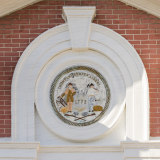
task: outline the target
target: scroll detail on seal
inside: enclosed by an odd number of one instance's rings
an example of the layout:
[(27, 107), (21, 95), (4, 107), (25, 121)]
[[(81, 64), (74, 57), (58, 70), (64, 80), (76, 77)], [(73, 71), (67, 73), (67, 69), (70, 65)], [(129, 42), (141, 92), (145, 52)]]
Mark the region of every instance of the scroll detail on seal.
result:
[(76, 67), (71, 67), (66, 69), (59, 74), (54, 80), (51, 87), (50, 94), (50, 98), (53, 109), (56, 114), (62, 121), (71, 125), (78, 126), (86, 126), (96, 122), (103, 116), (107, 109), (109, 105), (110, 99), (110, 90), (107, 82), (105, 79), (99, 72), (92, 68), (84, 66), (74, 66)]

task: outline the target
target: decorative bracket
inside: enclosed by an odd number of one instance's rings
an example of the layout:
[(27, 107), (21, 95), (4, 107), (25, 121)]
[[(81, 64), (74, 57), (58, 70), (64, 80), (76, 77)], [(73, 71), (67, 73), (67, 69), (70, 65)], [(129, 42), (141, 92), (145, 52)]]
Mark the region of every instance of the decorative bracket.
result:
[(88, 44), (90, 32), (91, 26), (91, 22), (94, 18), (95, 17), (96, 7), (63, 7), (63, 17), (68, 24), (69, 28), (70, 36), (71, 38), (72, 50), (80, 51), (87, 50), (88, 48)]

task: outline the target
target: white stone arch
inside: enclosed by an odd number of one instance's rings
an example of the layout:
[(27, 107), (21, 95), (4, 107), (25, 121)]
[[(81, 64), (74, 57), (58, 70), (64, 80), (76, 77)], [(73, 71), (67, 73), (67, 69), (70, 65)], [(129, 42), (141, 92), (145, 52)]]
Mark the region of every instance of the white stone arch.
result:
[[(116, 115), (114, 120), (107, 120), (106, 125), (107, 126), (101, 134), (107, 133), (114, 125), (123, 111), (124, 103), (126, 103), (126, 134), (127, 140), (131, 140), (140, 141), (149, 140), (149, 96), (148, 81), (146, 72), (143, 64), (140, 58), (135, 50), (130, 43), (121, 36), (112, 30), (102, 26), (91, 23), (90, 35), (88, 41), (88, 50), (96, 51), (104, 56), (112, 63), (111, 67), (115, 67), (115, 73), (120, 75), (121, 79), (124, 83), (125, 89), (124, 93), (125, 95), (121, 102), (118, 112), (114, 112)], [(45, 66), (49, 64), (52, 59), (54, 60), (57, 56), (66, 51), (72, 50), (72, 45), (70, 35), (71, 29), (69, 32), (68, 23), (51, 29), (45, 32), (35, 39), (26, 49), (19, 60), (14, 73), (12, 84), (12, 141), (34, 141), (35, 136), (34, 109), (36, 85), (38, 78), (42, 71)], [(101, 135), (95, 135), (93, 137), (84, 139), (82, 141), (95, 139)], [(79, 56), (82, 52), (75, 51)], [(69, 136), (67, 139), (72, 140)], [(43, 123), (47, 125), (47, 121)], [(112, 115), (111, 113), (108, 117)]]

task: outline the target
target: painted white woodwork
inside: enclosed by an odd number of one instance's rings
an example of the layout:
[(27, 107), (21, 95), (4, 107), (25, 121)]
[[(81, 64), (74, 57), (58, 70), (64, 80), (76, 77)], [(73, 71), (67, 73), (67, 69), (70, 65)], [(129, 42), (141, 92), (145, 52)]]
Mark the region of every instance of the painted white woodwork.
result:
[[(69, 28), (67, 23), (51, 29), (45, 32), (35, 39), (26, 49), (20, 58), (15, 70), (12, 83), (12, 142), (0, 143), (0, 159), (17, 159), (36, 159), (40, 160), (45, 159), (49, 160), (53, 159), (66, 159), (77, 160), (81, 159), (88, 160), (89, 158), (95, 160), (113, 159), (120, 160), (130, 158), (134, 159), (139, 158), (143, 159), (147, 157), (154, 158), (153, 151), (155, 148), (155, 155), (159, 156), (158, 152), (160, 147), (158, 143), (149, 141), (149, 102), (148, 81), (146, 72), (142, 62), (136, 51), (128, 41), (118, 34), (110, 29), (96, 24), (91, 24), (90, 31), (90, 35), (88, 38), (88, 50), (72, 50), (73, 42), (77, 47), (79, 42), (74, 38), (71, 40), (70, 34), (72, 28)], [(53, 111), (49, 98), (49, 92), (52, 81), (61, 70), (73, 65), (84, 65), (92, 67), (101, 73), (106, 79), (111, 90), (111, 102), (107, 111), (103, 117), (97, 122), (89, 126), (83, 127), (77, 127), (66, 124), (57, 117)], [(73, 12), (75, 15), (75, 10), (73, 7)], [(135, 153), (130, 154), (131, 150)], [(10, 155), (5, 153), (11, 153)]]
[(91, 21), (92, 21), (95, 16), (96, 7), (63, 7), (63, 16), (65, 20), (68, 24), (71, 41), (72, 49), (75, 50), (79, 51), (83, 50), (87, 50), (88, 48), (88, 42), (90, 34)]
[(0, 17), (2, 17), (16, 11), (21, 9), (29, 5), (31, 5), (37, 2), (42, 1), (40, 0), (0, 0)]

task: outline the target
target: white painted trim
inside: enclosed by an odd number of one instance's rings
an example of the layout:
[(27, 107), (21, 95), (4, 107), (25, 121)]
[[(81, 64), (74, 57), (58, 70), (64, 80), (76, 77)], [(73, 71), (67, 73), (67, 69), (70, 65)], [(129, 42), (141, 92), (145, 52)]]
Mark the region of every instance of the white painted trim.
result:
[(78, 51), (87, 50), (88, 48), (88, 42), (90, 34), (91, 21), (94, 19), (95, 15), (96, 8), (94, 7), (63, 7), (63, 16), (66, 22), (67, 20), (68, 24), (71, 40), (72, 49)]
[(129, 5), (141, 10), (142, 10), (148, 13), (149, 14), (155, 15), (156, 16), (160, 18), (160, 4), (159, 0), (118, 0), (126, 4), (127, 5)]
[[(107, 133), (114, 125), (119, 118), (124, 108), (124, 103), (126, 103), (126, 133), (127, 141), (145, 141), (149, 140), (149, 91), (147, 75), (143, 63), (135, 50), (129, 42), (117, 33), (105, 27), (91, 23), (89, 42), (89, 50), (93, 50), (103, 55), (105, 57), (107, 64), (111, 66), (109, 68), (101, 66), (104, 73), (110, 78), (108, 69), (115, 68), (109, 71), (111, 71), (117, 75), (117, 79), (108, 82), (112, 83), (116, 82), (113, 86), (118, 83), (120, 88), (121, 94), (115, 94), (115, 98), (116, 103), (111, 104), (106, 114), (100, 122), (105, 127), (99, 128), (101, 124), (95, 124), (95, 128), (100, 132), (94, 132), (94, 134), (87, 135), (83, 138), (82, 134), (76, 133), (74, 137), (73, 134), (77, 131), (71, 132), (70, 127), (66, 130), (72, 133), (67, 135), (68, 137), (64, 136), (63, 132), (57, 132), (60, 136), (69, 140), (82, 141), (94, 140)], [(70, 34), (71, 30), (68, 29), (68, 24), (64, 24), (49, 30), (45, 32), (35, 39), (26, 49), (22, 55), (17, 65), (13, 76), (12, 87), (12, 141), (34, 141), (35, 137), (35, 125), (34, 121), (35, 115), (34, 110), (35, 96), (36, 90), (35, 86), (37, 81), (40, 80), (38, 76), (43, 72), (43, 68), (51, 62), (51, 59), (56, 59), (60, 54), (67, 50), (71, 50), (71, 43)], [(39, 112), (42, 119), (48, 127), (48, 128), (54, 132), (53, 127), (54, 127), (53, 122), (47, 119), (50, 117), (42, 118), (43, 112)], [(101, 62), (100, 60), (98, 63), (94, 62), (95, 66), (100, 66)], [(63, 68), (63, 64), (59, 63), (61, 69)], [(81, 52), (77, 52), (77, 54), (81, 57)], [(69, 61), (66, 58), (66, 65)], [(95, 56), (95, 61), (99, 58)], [(51, 125), (47, 125), (49, 121)], [(89, 128), (85, 130), (89, 132)], [(112, 113), (114, 106), (115, 110)], [(118, 112), (114, 114), (116, 110)]]
[(33, 4), (37, 2), (41, 1), (43, 0), (26, 0), (28, 1), (24, 0), (1, 0), (0, 3), (1, 4), (0, 7), (0, 17), (6, 16), (7, 15), (11, 13), (21, 9), (25, 7)]
[(87, 146), (89, 147), (83, 146), (76, 146), (72, 147), (66, 146), (68, 147), (58, 146), (55, 147), (51, 146), (40, 146), (40, 150), (39, 148), (38, 153), (88, 153), (103, 152), (123, 152), (123, 150), (121, 146)]

